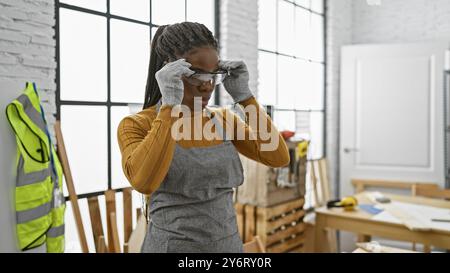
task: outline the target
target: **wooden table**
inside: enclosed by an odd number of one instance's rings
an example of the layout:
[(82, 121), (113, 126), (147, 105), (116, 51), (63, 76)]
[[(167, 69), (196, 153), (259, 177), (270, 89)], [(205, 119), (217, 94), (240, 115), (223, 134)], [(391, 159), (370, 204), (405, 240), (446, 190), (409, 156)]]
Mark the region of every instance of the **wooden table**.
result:
[[(375, 236), (394, 240), (412, 242), (438, 247), (446, 249), (450, 249), (450, 231), (439, 230), (423, 231), (412, 231), (402, 224), (392, 223), (381, 221), (371, 219), (372, 215), (361, 210), (357, 210), (352, 212), (347, 212), (340, 208), (327, 209), (326, 207), (316, 209), (315, 232), (315, 252), (330, 252), (322, 247), (326, 244), (327, 236), (326, 229), (339, 230), (357, 233), (358, 234), (362, 233), (367, 236)], [(441, 200), (419, 197), (405, 196), (382, 193), (386, 196), (395, 201), (450, 209), (450, 202)], [(359, 204), (370, 204), (371, 202), (365, 195), (365, 193), (361, 193), (354, 196), (358, 199)]]

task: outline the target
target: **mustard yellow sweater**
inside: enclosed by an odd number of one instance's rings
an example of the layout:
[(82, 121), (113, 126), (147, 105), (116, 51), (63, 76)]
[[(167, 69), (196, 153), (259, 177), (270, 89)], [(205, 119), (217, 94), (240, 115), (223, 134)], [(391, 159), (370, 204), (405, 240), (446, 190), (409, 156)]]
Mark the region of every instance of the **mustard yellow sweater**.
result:
[[(134, 189), (145, 194), (151, 194), (158, 188), (168, 172), (173, 156), (176, 142), (183, 148), (206, 147), (220, 144), (224, 141), (218, 139), (208, 140), (204, 137), (200, 140), (184, 140), (176, 141), (171, 134), (171, 126), (180, 118), (190, 118), (193, 124), (194, 117), (171, 117), (172, 106), (162, 106), (158, 114), (155, 105), (133, 115), (124, 118), (119, 124), (117, 134), (118, 142), (122, 156), (122, 167), (125, 175)], [(290, 160), (287, 146), (279, 132), (275, 131), (279, 136), (279, 143), (277, 149), (270, 151), (260, 151), (261, 144), (270, 142), (270, 140), (262, 140), (258, 132), (258, 128), (252, 128), (237, 116), (231, 113), (228, 109), (220, 108), (212, 112), (224, 121), (224, 127), (227, 128), (227, 124), (232, 127), (235, 134), (232, 142), (239, 153), (251, 159), (272, 167), (282, 167), (288, 165)], [(253, 105), (260, 109), (257, 116), (264, 115), (267, 122), (268, 131), (276, 130), (270, 118), (260, 107), (255, 98), (252, 97), (240, 103), (242, 106)], [(206, 114), (202, 114), (202, 127), (191, 130), (202, 130), (204, 124), (210, 119)], [(237, 140), (236, 133), (242, 129), (245, 133), (245, 140)], [(257, 138), (249, 139), (250, 133), (256, 133)], [(215, 125), (211, 131), (215, 132)]]

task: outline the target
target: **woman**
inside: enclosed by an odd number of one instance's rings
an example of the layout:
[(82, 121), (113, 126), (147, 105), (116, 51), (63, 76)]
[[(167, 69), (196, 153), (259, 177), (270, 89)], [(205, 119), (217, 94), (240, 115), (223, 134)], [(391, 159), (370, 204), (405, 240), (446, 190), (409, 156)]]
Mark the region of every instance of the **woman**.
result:
[[(219, 61), (217, 41), (206, 27), (200, 23), (185, 22), (159, 27), (153, 39), (143, 112), (123, 118), (118, 128), (118, 140), (122, 156), (123, 171), (131, 184), (137, 191), (151, 196), (149, 205), (150, 217), (149, 227), (141, 252), (242, 252), (242, 241), (238, 233), (233, 201), (233, 189), (243, 183), (243, 171), (238, 152), (247, 157), (273, 167), (280, 167), (289, 164), (288, 150), (285, 142), (272, 124), (270, 119), (254, 98), (248, 86), (249, 76), (245, 63), (238, 61)], [(259, 109), (258, 113), (267, 121), (268, 131), (273, 130), (280, 139), (275, 150), (266, 151), (260, 146), (269, 141), (259, 138), (248, 139), (249, 133), (259, 133), (256, 128), (251, 128), (237, 116), (224, 109), (210, 109), (206, 106), (216, 85), (222, 81), (224, 86), (235, 102), (245, 106), (253, 105)], [(213, 131), (222, 137), (217, 139), (195, 138), (176, 140), (171, 133), (172, 126), (180, 119), (192, 121), (199, 117), (203, 126), (209, 121), (214, 121)], [(201, 99), (200, 110), (191, 115), (173, 116), (171, 113), (174, 107), (182, 105), (195, 111), (194, 98)], [(239, 128), (245, 132), (246, 139), (235, 139)], [(192, 136), (204, 127), (193, 127)], [(232, 132), (227, 136), (226, 132), (227, 128), (233, 128)], [(222, 77), (226, 72), (230, 75)]]

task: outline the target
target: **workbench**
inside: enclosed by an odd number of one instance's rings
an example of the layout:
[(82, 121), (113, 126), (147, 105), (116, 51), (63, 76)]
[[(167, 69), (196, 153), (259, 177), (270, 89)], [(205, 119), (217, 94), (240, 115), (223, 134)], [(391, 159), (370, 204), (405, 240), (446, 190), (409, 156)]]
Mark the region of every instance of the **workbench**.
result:
[[(433, 246), (446, 249), (450, 249), (450, 230), (445, 230), (433, 229), (426, 231), (415, 231), (408, 229), (404, 224), (377, 220), (373, 219), (373, 215), (359, 209), (352, 211), (345, 211), (341, 208), (336, 208), (328, 209), (324, 207), (316, 209), (315, 230), (315, 252), (330, 252), (322, 247), (326, 245), (327, 236), (326, 229), (351, 232), (368, 236), (375, 236), (393, 240), (412, 242)], [(393, 201), (429, 206), (439, 208), (450, 209), (450, 201), (441, 200), (421, 197), (406, 196), (390, 194), (383, 194)], [(359, 204), (367, 204), (371, 203), (365, 192), (355, 195)]]

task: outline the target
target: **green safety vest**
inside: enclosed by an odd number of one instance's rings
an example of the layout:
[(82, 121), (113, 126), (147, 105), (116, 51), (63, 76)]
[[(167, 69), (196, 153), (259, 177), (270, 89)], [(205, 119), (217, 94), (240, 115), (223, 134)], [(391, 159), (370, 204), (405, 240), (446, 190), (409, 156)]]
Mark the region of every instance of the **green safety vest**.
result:
[(56, 253), (64, 252), (64, 222), (65, 204), (62, 183), (62, 177), (63, 173), (61, 165), (51, 141), (37, 90), (34, 83), (27, 83), (26, 88), (20, 96), (7, 106), (6, 111), (7, 117), (16, 137), (17, 147), (17, 156), (16, 160), (17, 172), (16, 186), (15, 190), (16, 228), (19, 246), (20, 250), (28, 250), (46, 244), (47, 252)]

